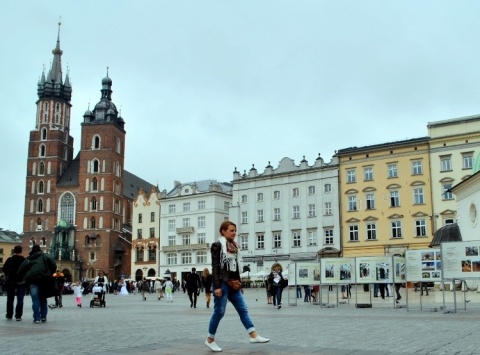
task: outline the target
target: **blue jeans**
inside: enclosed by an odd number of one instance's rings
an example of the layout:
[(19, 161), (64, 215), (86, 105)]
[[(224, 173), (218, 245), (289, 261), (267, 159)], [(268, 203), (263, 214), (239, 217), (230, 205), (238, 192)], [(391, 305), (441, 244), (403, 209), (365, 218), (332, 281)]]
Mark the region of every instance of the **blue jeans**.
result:
[(17, 297), (17, 301), (15, 309), (15, 318), (22, 318), (23, 312), (23, 307), (25, 291), (25, 286), (20, 286), (16, 284), (11, 284), (13, 285), (8, 285), (7, 290), (7, 307), (6, 318), (13, 318), (14, 312), (14, 304), (15, 296)]
[(214, 307), (212, 316), (210, 320), (208, 332), (208, 337), (214, 338), (219, 324), (225, 313), (228, 300), (235, 308), (239, 316), (242, 323), (249, 334), (255, 330), (254, 326), (250, 318), (245, 300), (241, 291), (240, 290), (236, 291), (229, 288), (225, 281), (221, 285), (222, 293), (221, 297), (214, 296)]
[(274, 307), (276, 305), (281, 305), (282, 297), (282, 292), (283, 290), (281, 286), (272, 286), (273, 303)]
[(45, 298), (41, 298), (40, 296), (39, 289), (38, 285), (31, 284), (30, 287), (30, 293), (32, 300), (32, 305), (33, 315), (34, 321), (46, 320), (48, 311), (47, 299)]

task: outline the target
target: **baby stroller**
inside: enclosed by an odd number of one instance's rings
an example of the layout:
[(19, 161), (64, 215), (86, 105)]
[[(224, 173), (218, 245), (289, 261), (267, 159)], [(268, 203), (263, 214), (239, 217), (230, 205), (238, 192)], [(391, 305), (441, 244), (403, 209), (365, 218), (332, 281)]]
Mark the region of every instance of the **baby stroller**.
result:
[(105, 291), (103, 289), (103, 285), (99, 284), (100, 285), (95, 285), (92, 289), (92, 298), (90, 302), (90, 308), (99, 307), (106, 307), (105, 295)]

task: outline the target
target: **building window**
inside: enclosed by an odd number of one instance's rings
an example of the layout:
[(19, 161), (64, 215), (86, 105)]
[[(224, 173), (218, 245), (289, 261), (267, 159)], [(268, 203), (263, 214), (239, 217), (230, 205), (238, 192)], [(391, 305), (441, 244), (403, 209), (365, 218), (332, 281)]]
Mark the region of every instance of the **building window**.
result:
[(388, 167), (388, 178), (394, 178), (398, 177), (398, 171), (397, 164), (389, 164)]
[(365, 181), (369, 181), (373, 180), (373, 168), (371, 167), (365, 167), (364, 170), (364, 179)]
[(309, 204), (308, 206), (309, 212), (308, 216), (311, 217), (315, 217), (316, 215), (316, 205), (314, 204)]
[(40, 145), (39, 156), (41, 157), (45, 157), (46, 153), (46, 148), (44, 144), (42, 144)]
[(188, 234), (184, 234), (182, 237), (182, 245), (190, 245), (191, 243), (191, 236)]
[(424, 192), (423, 188), (414, 188), (414, 204), (424, 204)]
[(445, 219), (444, 221), (444, 225), (452, 224), (454, 223), (454, 219)]
[(43, 161), (42, 160), (39, 164), (39, 175), (44, 175), (45, 173), (45, 165)]
[(206, 242), (206, 234), (204, 233), (198, 233), (197, 236), (197, 243), (200, 244), (205, 244)]
[(155, 221), (155, 212), (151, 212), (151, 216), (150, 221), (153, 222)]
[(262, 234), (260, 234), (256, 236), (257, 238), (257, 249), (264, 249), (265, 245), (264, 235)]
[(376, 224), (372, 223), (366, 225), (367, 231), (367, 240), (376, 240)]
[(224, 201), (224, 209), (225, 211), (229, 211), (230, 206), (230, 202), (228, 201)]
[(299, 231), (294, 231), (293, 234), (293, 247), (301, 247), (301, 236)]
[(398, 207), (400, 206), (399, 197), (399, 192), (397, 191), (391, 191), (390, 194), (390, 207)]
[(183, 204), (183, 212), (189, 212), (190, 210), (190, 203), (188, 202), (184, 203)]
[(46, 140), (47, 138), (47, 129), (45, 128), (43, 128), (41, 132), (41, 140)]
[(257, 210), (257, 222), (264, 222), (264, 213), (263, 209), (259, 209), (261, 210)]
[(412, 175), (419, 175), (423, 174), (423, 170), (422, 163), (421, 161), (413, 161), (412, 164)]
[(469, 154), (464, 154), (462, 155), (463, 169), (472, 169), (473, 165), (473, 156), (470, 152)]
[(295, 197), (299, 197), (299, 188), (294, 188), (292, 191), (292, 196)]
[(148, 253), (148, 260), (151, 261), (156, 261), (156, 246), (151, 246), (150, 248), (149, 246)]
[(190, 218), (182, 218), (182, 226), (183, 228), (187, 228), (190, 227)]
[(248, 199), (247, 200), (247, 195), (242, 195), (241, 198), (241, 202), (243, 203), (247, 203)]
[(100, 137), (97, 135), (95, 135), (93, 139), (93, 149), (95, 150), (100, 149)]
[(308, 233), (308, 245), (313, 246), (317, 245), (317, 234), (316, 230), (309, 230)]
[(348, 211), (356, 211), (357, 209), (357, 197), (355, 196), (348, 196)]
[(142, 247), (137, 247), (136, 250), (136, 261), (138, 262), (142, 262), (144, 260), (143, 249)]
[(332, 203), (330, 202), (326, 202), (324, 203), (325, 211), (325, 215), (332, 215)]
[(419, 219), (421, 220), (416, 220), (415, 223), (416, 237), (425, 237), (426, 235), (426, 220), (424, 219)]
[(280, 221), (281, 219), (281, 217), (280, 208), (274, 208), (274, 220), (276, 221)]
[(263, 193), (258, 193), (257, 196), (257, 201), (263, 201)]
[(402, 221), (392, 221), (391, 224), (392, 238), (400, 238), (402, 237), (401, 222)]
[(117, 138), (117, 144), (116, 149), (117, 153), (121, 154), (121, 142), (120, 138)]
[(446, 184), (443, 184), (443, 200), (452, 200), (453, 198), (453, 193), (449, 190), (452, 188), (452, 184), (450, 183)]
[(445, 157), (440, 157), (441, 161), (441, 170), (442, 172), (446, 171), (450, 171), (452, 170), (451, 157), (452, 156), (443, 156)]
[(137, 239), (142, 239), (143, 237), (143, 230), (141, 229), (137, 229)]
[(151, 238), (155, 238), (155, 227), (150, 227), (149, 232), (150, 239)]
[(97, 209), (97, 201), (95, 197), (92, 197), (91, 202), (91, 209), (92, 211), (96, 211)]
[(347, 171), (347, 183), (355, 183), (356, 181), (356, 171), (354, 169), (350, 169), (348, 170)]
[(140, 212), (138, 215), (138, 223), (142, 223), (142, 215)]
[(95, 176), (92, 180), (92, 191), (98, 191), (98, 181), (96, 177)]
[(74, 196), (70, 193), (66, 193), (61, 197), (60, 206), (60, 218), (68, 223), (70, 223), (74, 224), (74, 219), (75, 201)]
[(310, 186), (309, 185), (308, 190), (309, 195), (314, 195), (316, 192), (315, 186)]
[(358, 225), (350, 225), (349, 228), (349, 241), (357, 241), (359, 240)]
[(324, 238), (324, 243), (325, 245), (329, 245), (333, 244), (333, 229), (325, 229), (324, 232), (325, 240)]
[(240, 246), (242, 250), (248, 250), (248, 235), (240, 235)]
[(244, 224), (248, 223), (248, 216), (247, 211), (242, 211), (241, 216), (242, 214), (242, 223)]
[(176, 244), (176, 236), (174, 235), (169, 235), (168, 238), (168, 246), (175, 246)]
[(281, 232), (274, 232), (273, 235), (273, 248), (280, 248), (282, 247)]
[(366, 209), (368, 210), (375, 209), (375, 195), (373, 193), (369, 193), (367, 194), (366, 195)]
[(205, 206), (206, 206), (205, 200), (200, 200), (202, 201), (198, 201), (198, 210), (205, 210)]
[(207, 252), (203, 251), (198, 251), (196, 255), (197, 259), (197, 263), (199, 264), (203, 264), (207, 263)]
[(39, 194), (43, 194), (44, 192), (44, 183), (41, 179), (41, 181), (39, 181), (38, 186), (38, 192)]
[(329, 184), (325, 184), (324, 187), (324, 192), (326, 193), (330, 193), (332, 191), (332, 187), (331, 184), (327, 183)]
[(176, 226), (175, 219), (171, 219), (169, 220), (168, 221), (168, 231), (174, 231), (176, 230)]
[(95, 252), (91, 252), (90, 251), (89, 256), (90, 261), (95, 261), (96, 259), (96, 254)]
[(176, 213), (176, 205), (174, 204), (170, 204), (169, 207), (169, 213), (171, 214)]
[(94, 173), (98, 173), (99, 171), (99, 161), (96, 159), (95, 158), (92, 162), (92, 172)]
[(197, 220), (197, 224), (198, 228), (205, 228), (205, 225), (206, 221), (205, 216), (199, 216)]
[(280, 199), (280, 191), (274, 191), (274, 195), (273, 193), (274, 199)]
[(168, 253), (166, 256), (168, 266), (169, 265), (173, 265), (177, 264), (177, 255), (174, 253)]
[(300, 217), (300, 206), (293, 206), (293, 218), (295, 219), (299, 219)]
[(185, 253), (181, 253), (182, 264), (191, 264), (192, 262), (192, 256), (190, 252), (183, 252)]
[(95, 229), (96, 227), (96, 221), (95, 217), (91, 217), (90, 222), (90, 227), (91, 229)]

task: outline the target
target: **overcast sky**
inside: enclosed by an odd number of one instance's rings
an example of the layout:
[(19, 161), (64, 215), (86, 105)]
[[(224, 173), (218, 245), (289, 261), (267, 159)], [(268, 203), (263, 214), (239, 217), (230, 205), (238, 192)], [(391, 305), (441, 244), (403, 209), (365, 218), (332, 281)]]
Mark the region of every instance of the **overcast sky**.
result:
[(113, 83), (113, 100), (125, 120), (127, 133), (125, 169), (169, 192), (175, 180), (189, 182), (207, 179), (231, 181), (235, 167), (242, 172), (255, 166), (261, 174), (269, 161), (275, 169), (283, 157), (293, 158), (297, 164), (304, 158), (312, 165), (320, 152), (327, 163), (337, 149), (427, 136), (427, 122), (480, 114), (480, 1), (389, 1), (385, 0), (313, 1), (250, 0), (234, 1), (111, 0), (95, 1), (17, 0), (0, 2), (0, 78), (1, 122), (0, 228), (22, 232), (29, 132), (35, 127), (37, 84), (44, 64), (49, 69), (57, 37), (59, 16), (62, 22), (60, 36), (64, 74), (69, 69), (73, 89), (72, 102), (71, 133), (75, 140), (75, 156), (79, 150), (81, 120), (88, 106), (92, 108), (100, 99), (101, 79), (106, 76), (107, 66)]

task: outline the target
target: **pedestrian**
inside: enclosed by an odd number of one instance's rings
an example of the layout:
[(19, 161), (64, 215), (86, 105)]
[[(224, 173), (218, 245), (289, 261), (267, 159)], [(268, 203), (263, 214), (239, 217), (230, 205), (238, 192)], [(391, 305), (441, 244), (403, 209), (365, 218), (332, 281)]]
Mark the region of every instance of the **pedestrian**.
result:
[(214, 352), (218, 352), (222, 351), (215, 341), (215, 335), (220, 322), (224, 315), (228, 301), (230, 301), (236, 310), (243, 325), (249, 334), (251, 343), (266, 343), (270, 339), (261, 337), (256, 331), (248, 312), (243, 293), (240, 289), (234, 289), (226, 282), (232, 280), (241, 281), (239, 269), (239, 247), (235, 241), (236, 229), (236, 225), (230, 221), (224, 221), (219, 228), (220, 234), (219, 240), (211, 244), (212, 269), (214, 296), (214, 309), (209, 323), (208, 334), (205, 345)]
[(147, 281), (144, 277), (141, 283), (142, 298), (143, 298), (145, 302), (147, 300), (146, 295), (146, 294), (150, 292), (150, 286), (148, 280)]
[(402, 298), (400, 294), (400, 289), (402, 284), (400, 283), (396, 283), (394, 284), (396, 295), (396, 304), (397, 302), (398, 304), (401, 299)]
[(62, 295), (64, 287), (65, 281), (65, 277), (63, 273), (60, 269), (57, 269), (53, 276), (57, 285), (58, 290), (58, 294), (55, 295), (55, 307), (63, 307), (62, 300)]
[(311, 298), (311, 292), (310, 285), (304, 285), (304, 302), (310, 302)]
[(78, 282), (73, 286), (73, 290), (76, 301), (77, 307), (82, 307), (82, 297), (84, 289), (83, 288), (80, 282)]
[(426, 296), (430, 295), (428, 294), (428, 290), (427, 283), (423, 282), (422, 283), (421, 281), (420, 286), (421, 295), (422, 297), (425, 289), (426, 295)]
[(34, 324), (45, 323), (47, 320), (48, 309), (47, 300), (41, 288), (46, 286), (43, 283), (43, 279), (48, 276), (53, 274), (57, 268), (57, 266), (53, 258), (48, 254), (43, 253), (39, 245), (35, 244), (29, 254), (29, 255), (21, 265), (18, 272), (20, 278), (22, 278), (26, 285), (28, 285), (32, 301), (33, 320)]
[(282, 294), (285, 284), (286, 280), (283, 278), (282, 273), (283, 269), (281, 263), (274, 263), (271, 268), (271, 272), (268, 277), (268, 283), (272, 286), (273, 304), (275, 309), (281, 309)]
[(166, 278), (166, 280), (164, 284), (165, 288), (166, 301), (169, 302), (173, 302), (174, 285), (170, 278)]
[(205, 291), (206, 307), (209, 308), (209, 305), (211, 301), (212, 289), (212, 283), (213, 281), (212, 276), (208, 268), (205, 268), (203, 272), (202, 279), (202, 286)]
[(94, 284), (96, 283), (100, 285), (105, 293), (107, 292), (108, 288), (108, 279), (104, 272), (105, 271), (100, 270), (98, 273), (98, 276), (96, 276), (93, 282)]
[(193, 267), (190, 274), (188, 274), (186, 281), (186, 287), (189, 299), (191, 303), (191, 308), (196, 308), (197, 300), (197, 298), (202, 287), (200, 276), (196, 273), (196, 269), (197, 268)]
[[(17, 244), (14, 248), (14, 255), (10, 256), (5, 262), (2, 268), (2, 270), (6, 278), (7, 295), (6, 312), (6, 318), (10, 320), (15, 316), (16, 321), (21, 321), (23, 313), (23, 304), (25, 292), (25, 287), (21, 279), (17, 275), (20, 265), (24, 262), (25, 258), (22, 254), (22, 246)], [(15, 295), (17, 299), (14, 315), (14, 307)]]
[(301, 287), (300, 285), (296, 285), (296, 298), (300, 298), (300, 299), (302, 298), (302, 294)]
[(157, 293), (158, 300), (162, 300), (161, 299), (163, 296), (162, 288), (162, 284), (159, 278), (156, 278), (154, 285), (155, 292)]

